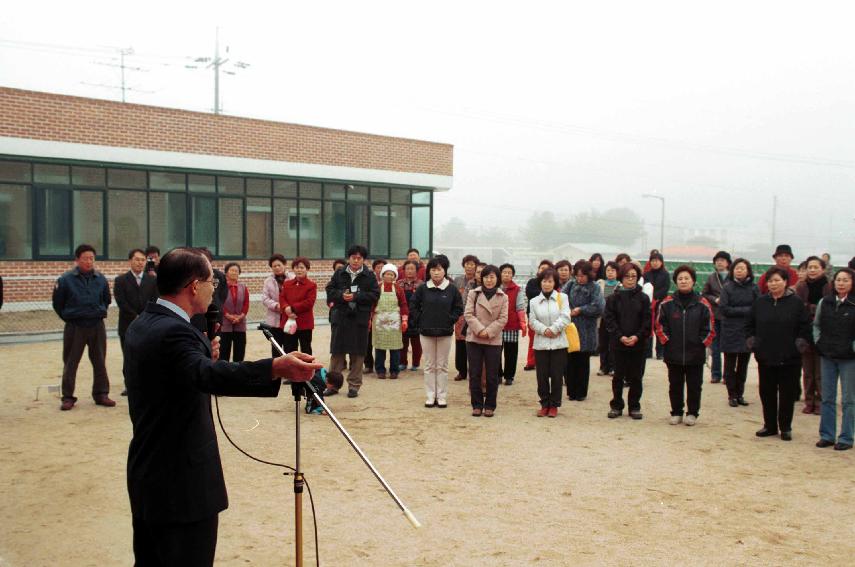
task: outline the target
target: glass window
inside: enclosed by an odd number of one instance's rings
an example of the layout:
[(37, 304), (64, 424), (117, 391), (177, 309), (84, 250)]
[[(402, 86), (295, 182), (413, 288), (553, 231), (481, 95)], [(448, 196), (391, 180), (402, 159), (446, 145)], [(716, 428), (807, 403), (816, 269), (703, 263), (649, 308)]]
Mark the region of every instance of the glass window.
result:
[(243, 247), (244, 229), (243, 208), (243, 199), (229, 198), (219, 198), (219, 256), (241, 256), (244, 254)]
[(371, 187), (371, 201), (381, 203), (389, 203), (389, 189), (384, 187)]
[(46, 164), (34, 164), (34, 181), (38, 183), (68, 185), (70, 181), (69, 172), (69, 166), (64, 165)]
[(300, 194), (300, 199), (321, 199), (322, 195), (320, 183), (300, 182), (299, 186)]
[(324, 244), (323, 257), (328, 258), (340, 258), (344, 256), (345, 248), (345, 204), (342, 202), (325, 202), (323, 204), (323, 222)]
[[(271, 181), (268, 179), (258, 179), (252, 178), (246, 180), (246, 190), (248, 195), (269, 197), (271, 193)], [(295, 197), (296, 195), (296, 183), (295, 186)]]
[(31, 163), (22, 162), (0, 161), (0, 180), (4, 181), (23, 182), (31, 182)]
[(213, 255), (217, 255), (217, 199), (213, 197), (208, 197), (194, 196), (191, 198), (192, 204), (191, 214), (192, 240), (192, 245), (198, 247), (207, 247)]
[(216, 193), (216, 188), (214, 176), (206, 175), (198, 175), (192, 174), (188, 176), (188, 188), (190, 192), (205, 193)]
[(137, 170), (108, 169), (108, 187), (131, 189), (146, 189), (147, 185), (146, 172)]
[(186, 195), (177, 193), (149, 193), (149, 244), (158, 246), (162, 251), (187, 244), (186, 222), (187, 204)]
[(243, 195), (244, 189), (243, 178), (237, 177), (230, 177), (218, 176), (217, 180), (217, 184), (220, 194), (239, 195)]
[(431, 191), (413, 191), (412, 198), (413, 205), (414, 204), (430, 205), (431, 201)]
[(82, 243), (90, 244), (95, 248), (98, 255), (105, 255), (106, 251), (103, 245), (104, 194), (100, 191), (73, 191), (73, 242), (75, 247)]
[(391, 197), (391, 202), (393, 203), (410, 204), (410, 191), (406, 189), (397, 189), (393, 188), (390, 189)]
[(348, 202), (347, 209), (347, 217), (346, 242), (350, 244), (360, 244), (367, 247), (369, 240), (369, 206), (366, 204), (357, 204)]
[(371, 236), (369, 250), (370, 255), (377, 256), (388, 257), (389, 253), (389, 215), (388, 206), (371, 206)]
[(345, 186), (340, 184), (324, 184), (324, 200), (344, 200), (346, 195)]
[(290, 197), (297, 198), (297, 181), (278, 180), (274, 180), (274, 196), (279, 197)]
[(151, 189), (170, 191), (185, 191), (185, 175), (181, 173), (155, 172), (150, 172), (149, 176)]
[(44, 189), (41, 194), (41, 216), (38, 236), (39, 248), (39, 255), (46, 256), (61, 256), (66, 257), (70, 255), (72, 247), (70, 242), (71, 234), (71, 191)]
[(368, 187), (360, 186), (353, 186), (348, 192), (348, 201), (367, 201), (369, 191)]
[(321, 201), (309, 201), (300, 199), (299, 204), (299, 254), (311, 258), (318, 258), (322, 257), (321, 243), (321, 217)]
[(32, 228), (31, 224), (32, 214), (32, 201), (31, 190), (28, 186), (8, 185), (0, 185), (0, 258), (7, 259), (32, 259)]
[(147, 227), (147, 193), (138, 191), (110, 191), (108, 199), (108, 223), (109, 257), (115, 259), (125, 259), (129, 251), (134, 248), (144, 248), (148, 242)]
[(417, 248), (422, 256), (426, 257), (430, 256), (430, 207), (412, 207), (412, 228), (411, 237), (412, 247)]
[(247, 198), (246, 229), (247, 257), (268, 259), (271, 254), (272, 230), (272, 207), (270, 198)]
[(394, 205), (390, 207), (391, 227), (390, 252), (390, 256), (394, 258), (404, 258), (409, 247), (410, 231), (410, 207)]
[[(298, 218), (297, 201), (292, 199), (274, 199), (273, 213), (273, 251), (282, 254), (287, 258), (294, 258), (297, 254)], [(320, 226), (320, 212), (318, 206), (316, 213), (317, 219), (316, 223), (308, 223)], [(307, 202), (306, 211), (311, 210), (311, 202)], [(317, 242), (320, 243), (319, 231), (317, 231)], [(311, 257), (319, 257), (319, 251)], [(311, 228), (307, 228), (311, 237)]]
[(84, 186), (103, 187), (105, 184), (105, 170), (101, 168), (91, 167), (78, 167), (74, 166), (72, 169), (72, 183), (76, 186)]

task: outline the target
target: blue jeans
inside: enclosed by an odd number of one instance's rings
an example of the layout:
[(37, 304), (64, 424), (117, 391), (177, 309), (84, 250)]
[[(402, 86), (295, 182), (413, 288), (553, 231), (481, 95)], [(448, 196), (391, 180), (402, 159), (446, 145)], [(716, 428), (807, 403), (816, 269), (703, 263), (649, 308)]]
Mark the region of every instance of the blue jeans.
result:
[(833, 359), (822, 356), (821, 361), (821, 383), (822, 389), (821, 414), (819, 431), (821, 439), (834, 442), (836, 431), (836, 400), (838, 377), (841, 384), (842, 401), (842, 419), (840, 436), (836, 441), (849, 445), (853, 445), (853, 433), (855, 433), (855, 359)]
[(711, 345), (712, 354), (711, 369), (711, 378), (718, 379), (722, 378), (722, 364), (720, 344), (721, 326), (721, 321), (717, 319), (714, 325), (715, 336)]
[[(386, 360), (386, 350), (375, 349), (374, 355), (375, 363), (375, 371), (379, 374), (385, 374), (386, 372), (385, 364)], [(400, 360), (400, 350), (390, 350), (390, 373), (396, 374), (399, 372)]]

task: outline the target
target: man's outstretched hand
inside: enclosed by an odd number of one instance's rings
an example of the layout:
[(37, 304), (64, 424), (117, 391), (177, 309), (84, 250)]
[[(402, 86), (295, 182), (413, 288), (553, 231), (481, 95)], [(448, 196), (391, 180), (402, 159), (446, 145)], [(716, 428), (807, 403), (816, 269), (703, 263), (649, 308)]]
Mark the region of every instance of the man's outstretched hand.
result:
[(293, 381), (300, 382), (310, 381), (316, 370), (323, 368), (323, 364), (316, 362), (314, 357), (308, 354), (295, 351), (284, 356), (281, 356), (273, 359), (272, 371), (274, 379), (283, 378)]

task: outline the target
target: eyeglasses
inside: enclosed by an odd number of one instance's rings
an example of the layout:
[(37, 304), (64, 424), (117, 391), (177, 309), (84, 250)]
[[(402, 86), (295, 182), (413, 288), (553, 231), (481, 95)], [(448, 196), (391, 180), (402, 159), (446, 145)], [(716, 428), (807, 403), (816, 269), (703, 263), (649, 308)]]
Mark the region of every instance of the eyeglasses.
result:
[(210, 280), (202, 280), (196, 279), (192, 280), (189, 282), (184, 286), (185, 288), (189, 286), (195, 282), (206, 283), (207, 283), (211, 284), (213, 289), (216, 289), (220, 283), (219, 280), (213, 278)]
[(633, 274), (626, 274), (623, 279), (638, 279), (638, 276)]

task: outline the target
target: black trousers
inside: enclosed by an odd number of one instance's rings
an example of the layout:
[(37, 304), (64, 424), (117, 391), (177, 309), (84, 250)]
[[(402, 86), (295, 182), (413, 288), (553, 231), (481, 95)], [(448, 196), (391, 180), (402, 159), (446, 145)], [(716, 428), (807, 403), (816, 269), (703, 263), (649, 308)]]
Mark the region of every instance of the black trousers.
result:
[(567, 362), (567, 349), (557, 349), (555, 350), (534, 350), (538, 395), (541, 407), (560, 407), (562, 399), (562, 382)]
[(135, 560), (134, 567), (209, 567), (213, 565), (217, 540), (218, 522), (218, 514), (197, 522), (159, 524), (148, 522), (133, 516), (133, 545)]
[(372, 343), (372, 332), (370, 329), (368, 333), (367, 344), (367, 349), (363, 360), (366, 371), (370, 372), (373, 371), (374, 365), (374, 355)]
[(699, 413), (703, 378), (703, 364), (689, 365), (672, 364), (668, 363), (669, 394), (672, 416), (682, 416), (684, 404), (684, 385), (686, 393), (686, 413), (697, 417)]
[(759, 365), (759, 392), (762, 404), (765, 429), (773, 431), (791, 431), (794, 406), (797, 396), (801, 371), (801, 364), (773, 366)]
[(613, 398), (609, 404), (613, 409), (624, 410), (623, 393), (625, 379), (629, 385), (628, 400), (627, 400), (629, 411), (635, 411), (640, 409), (640, 401), (643, 391), (642, 382), (645, 360), (645, 348), (614, 349), (615, 370), (612, 382)]
[(299, 351), (308, 354), (312, 354), (312, 348), (311, 344), (312, 340), (312, 329), (307, 329), (305, 330), (299, 330), (294, 334), (284, 334), (285, 348), (286, 352), (292, 352), (298, 350), (298, 343), (299, 345)]
[[(467, 343), (469, 375), (469, 383), (472, 408), (496, 409), (499, 378), (499, 370), (501, 355), (501, 345), (486, 345), (478, 343), (471, 342)], [(486, 369), (486, 393), (481, 389), (481, 376), (482, 368)]]
[(512, 381), (515, 378), (516, 368), (518, 360), (518, 352), (519, 342), (503, 342), (502, 348), (503, 358), (503, 363), (500, 369), (500, 376)]
[(724, 353), (724, 361), (723, 376), (727, 389), (729, 398), (734, 399), (744, 396), (744, 389), (747, 376), (747, 371), (750, 358), (750, 353)]
[[(246, 332), (220, 332), (221, 340), (220, 355), (219, 360), (240, 362), (244, 360), (246, 347)], [(232, 352), (232, 347), (234, 347), (234, 356), (230, 359)]]
[(85, 348), (88, 349), (88, 356), (93, 368), (93, 376), (92, 397), (96, 399), (109, 393), (109, 381), (105, 363), (106, 351), (106, 333), (104, 321), (102, 320), (90, 327), (79, 326), (71, 322), (66, 322), (64, 327), (62, 357), (63, 364), (62, 383), (62, 400), (76, 400), (75, 391), (77, 370)]
[(601, 321), (598, 333), (599, 348), (600, 370), (601, 371), (607, 374), (614, 369), (614, 356), (612, 351), (608, 332), (605, 327), (605, 324)]
[(467, 376), (468, 361), (467, 346), (467, 342), (464, 340), (455, 340), (455, 367), (460, 376)]
[(573, 352), (566, 355), (566, 366), (565, 379), (568, 397), (572, 400), (579, 400), (587, 398), (589, 382), (591, 352)]
[[(286, 353), (290, 351), (285, 347), (286, 339), (286, 334), (283, 329), (276, 328), (272, 328), (271, 333), (276, 342), (281, 346), (282, 346)], [(281, 356), (279, 352), (271, 343), (271, 349), (272, 357), (276, 357)]]

